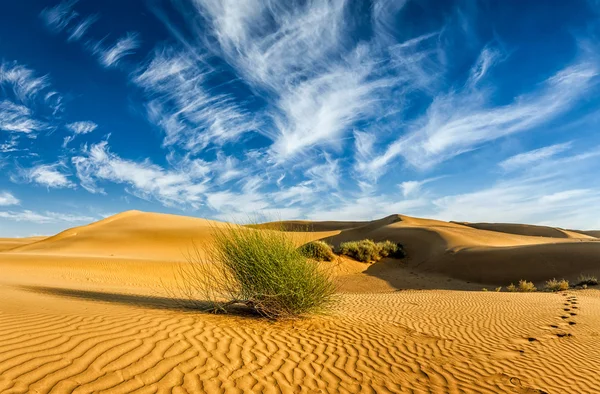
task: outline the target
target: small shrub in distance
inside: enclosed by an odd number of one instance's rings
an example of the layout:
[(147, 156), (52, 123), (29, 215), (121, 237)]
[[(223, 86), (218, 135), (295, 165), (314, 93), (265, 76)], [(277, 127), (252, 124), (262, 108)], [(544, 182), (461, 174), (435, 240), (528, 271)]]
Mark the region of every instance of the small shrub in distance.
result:
[(335, 300), (335, 286), (330, 275), (321, 269), (318, 263), (307, 258), (300, 253), (291, 239), (285, 232), (279, 231), (251, 229), (234, 225), (213, 228), (213, 242), (205, 247), (205, 257), (197, 249), (194, 256), (188, 259), (188, 264), (182, 272), (181, 279), (184, 291), (189, 295), (199, 294), (209, 301), (213, 310), (226, 312), (229, 305), (242, 304), (269, 318), (288, 318), (322, 311), (328, 308)]
[(537, 289), (532, 282), (529, 282), (525, 280), (520, 280), (518, 286), (518, 291), (521, 292), (535, 292)]
[(483, 288), (482, 291), (484, 292), (488, 292), (488, 289), (487, 288)]
[(333, 261), (335, 258), (335, 254), (333, 253), (332, 246), (323, 241), (318, 240), (309, 242), (303, 245), (298, 249), (301, 254), (306, 257), (318, 261)]
[(548, 291), (556, 292), (557, 291), (564, 291), (569, 289), (569, 283), (567, 280), (563, 279), (559, 281), (555, 279), (552, 279), (547, 281), (545, 285), (545, 289)]
[(346, 242), (341, 243), (339, 249), (339, 253), (345, 255), (352, 257), (357, 260), (363, 262), (375, 262), (384, 257), (388, 257), (401, 258), (405, 256), (403, 248), (401, 246), (390, 241), (380, 242), (376, 243), (369, 239), (365, 239), (365, 240)]
[(510, 292), (533, 292), (537, 290), (537, 289), (532, 282), (529, 282), (525, 280), (520, 280), (517, 286), (515, 286), (512, 282), (508, 287), (507, 285), (507, 290)]
[(598, 280), (595, 276), (582, 274), (577, 278), (577, 282), (576, 286), (584, 286), (582, 285), (590, 286), (594, 286), (598, 285)]
[(502, 287), (497, 287), (495, 290), (496, 292), (500, 292), (502, 289)]
[(346, 242), (340, 244), (339, 253), (345, 255), (352, 257), (359, 261), (364, 262), (378, 261), (381, 257), (377, 245), (374, 241), (367, 239), (366, 240)]

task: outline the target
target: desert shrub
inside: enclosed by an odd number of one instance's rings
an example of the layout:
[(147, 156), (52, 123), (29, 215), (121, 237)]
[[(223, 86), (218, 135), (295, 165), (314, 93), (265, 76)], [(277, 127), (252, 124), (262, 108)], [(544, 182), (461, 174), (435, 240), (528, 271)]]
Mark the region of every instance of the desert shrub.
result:
[(497, 287), (495, 290), (496, 292), (500, 292), (502, 289), (502, 287)]
[(598, 280), (595, 276), (582, 274), (577, 278), (577, 282), (576, 286), (585, 286), (583, 285), (589, 286), (593, 286), (598, 285)]
[(507, 285), (507, 290), (510, 292), (533, 292), (537, 290), (537, 289), (532, 282), (529, 282), (525, 280), (520, 280), (517, 286), (515, 286), (512, 282), (508, 287)]
[(380, 250), (380, 257), (386, 257), (401, 258), (405, 257), (405, 253), (403, 248), (401, 245), (388, 240), (381, 242), (377, 243)]
[(554, 291), (552, 292), (568, 290), (569, 288), (569, 283), (567, 280), (563, 279), (559, 281), (555, 279), (552, 279), (547, 281), (545, 285), (545, 289), (548, 291)]
[(482, 291), (484, 292), (488, 292), (488, 289), (487, 288), (483, 288)]
[(365, 240), (346, 242), (340, 244), (339, 253), (345, 255), (352, 257), (361, 262), (374, 262), (379, 260), (384, 257), (391, 257), (400, 258), (405, 256), (402, 246), (389, 241), (380, 242), (376, 243), (369, 239), (365, 239)]
[(332, 246), (323, 241), (318, 240), (309, 242), (301, 246), (298, 250), (302, 255), (308, 258), (319, 261), (332, 261), (335, 259), (335, 255), (333, 252)]
[(199, 294), (207, 300), (214, 311), (226, 311), (229, 305), (242, 304), (251, 308), (260, 314), (272, 318), (287, 318), (321, 311), (332, 305), (335, 300), (335, 288), (331, 276), (320, 268), (318, 263), (307, 258), (300, 253), (289, 236), (281, 231), (247, 229), (241, 226), (229, 225), (213, 228), (213, 242), (204, 248), (204, 255), (197, 250), (193, 257), (188, 259), (188, 264), (182, 272), (181, 279), (188, 294)]
[(537, 289), (532, 282), (529, 282), (525, 280), (520, 280), (519, 283), (518, 287), (518, 291), (523, 292), (535, 292)]

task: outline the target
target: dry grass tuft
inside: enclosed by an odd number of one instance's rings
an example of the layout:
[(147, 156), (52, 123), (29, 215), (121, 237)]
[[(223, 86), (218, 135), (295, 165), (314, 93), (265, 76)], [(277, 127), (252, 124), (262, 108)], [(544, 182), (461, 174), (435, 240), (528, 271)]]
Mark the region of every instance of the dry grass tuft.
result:
[(510, 292), (535, 292), (537, 289), (532, 282), (529, 282), (525, 280), (520, 280), (517, 286), (511, 283), (506, 289)]
[(577, 282), (576, 286), (594, 286), (598, 285), (598, 280), (595, 276), (582, 274), (577, 278)]
[(320, 267), (319, 263), (304, 256), (300, 253), (291, 239), (285, 232), (280, 231), (253, 229), (235, 225), (213, 228), (213, 242), (204, 246), (204, 254), (196, 247), (193, 255), (188, 257), (188, 264), (180, 271), (179, 280), (184, 295), (195, 300), (197, 295), (208, 301), (213, 311), (227, 312), (230, 305), (243, 305), (250, 308), (259, 314), (273, 319), (286, 318), (321, 312), (329, 308), (335, 301), (335, 286), (330, 275)]
[(298, 249), (301, 254), (306, 257), (318, 261), (332, 261), (336, 258), (335, 253), (334, 255), (332, 245), (320, 240), (309, 242), (303, 245)]
[(552, 279), (547, 281), (545, 285), (545, 289), (548, 291), (556, 292), (557, 291), (564, 291), (569, 289), (569, 281), (563, 279), (559, 281), (555, 279)]
[(383, 242), (376, 243), (369, 239), (340, 243), (339, 253), (345, 255), (349, 256), (361, 262), (375, 262), (385, 257), (403, 258), (405, 255), (404, 251), (401, 245), (392, 242), (388, 240)]

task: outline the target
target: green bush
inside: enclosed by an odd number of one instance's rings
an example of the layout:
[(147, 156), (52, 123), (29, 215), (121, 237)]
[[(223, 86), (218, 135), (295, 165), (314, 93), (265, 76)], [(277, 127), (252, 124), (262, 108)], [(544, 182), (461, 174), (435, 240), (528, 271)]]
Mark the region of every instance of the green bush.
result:
[(511, 283), (508, 287), (507, 285), (507, 290), (510, 292), (535, 292), (537, 289), (532, 282), (529, 282), (525, 280), (520, 280), (518, 286), (516, 286)]
[(589, 286), (593, 286), (598, 285), (598, 280), (595, 276), (582, 274), (578, 277), (576, 286), (582, 286), (584, 285)]
[(298, 250), (302, 255), (308, 258), (319, 261), (332, 261), (335, 259), (335, 255), (333, 252), (332, 246), (323, 241), (318, 240), (309, 242), (301, 246)]
[(213, 243), (204, 247), (205, 255), (197, 251), (182, 274), (183, 284), (188, 293), (199, 292), (210, 304), (212, 310), (226, 312), (229, 305), (242, 304), (269, 318), (285, 318), (323, 311), (332, 305), (335, 300), (335, 288), (331, 276), (321, 269), (317, 263), (307, 258), (300, 253), (287, 233), (280, 231), (250, 229), (234, 225), (214, 228)]
[(567, 280), (563, 279), (559, 281), (555, 280), (557, 279), (551, 279), (553, 280), (548, 280), (545, 285), (545, 289), (548, 291), (554, 291), (552, 292), (560, 291), (564, 291), (569, 289), (569, 283)]
[(404, 250), (401, 245), (392, 242), (388, 240), (377, 243), (380, 249), (380, 254), (382, 257), (386, 257), (401, 258), (405, 257)]
[(390, 241), (380, 242), (376, 243), (369, 239), (365, 239), (365, 240), (346, 242), (340, 244), (339, 253), (345, 255), (349, 256), (361, 262), (374, 262), (379, 260), (384, 257), (390, 257), (401, 258), (405, 256), (404, 252), (401, 246)]

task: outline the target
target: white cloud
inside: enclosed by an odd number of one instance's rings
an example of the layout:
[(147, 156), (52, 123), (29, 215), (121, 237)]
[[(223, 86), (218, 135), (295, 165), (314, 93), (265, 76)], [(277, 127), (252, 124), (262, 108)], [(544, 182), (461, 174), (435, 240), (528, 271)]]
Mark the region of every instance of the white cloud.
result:
[(331, 188), (332, 189), (337, 189), (339, 185), (340, 171), (339, 160), (332, 159), (326, 154), (324, 164), (315, 165), (306, 171), (306, 176), (314, 181), (315, 184), (323, 189)]
[(38, 165), (32, 168), (22, 170), (22, 176), (29, 182), (33, 182), (48, 188), (74, 188), (75, 184), (68, 179), (68, 175), (62, 171), (67, 167), (64, 163), (58, 162), (60, 163)]
[(48, 76), (37, 76), (35, 72), (27, 67), (16, 62), (1, 62), (0, 67), (0, 130), (11, 132), (31, 133), (49, 129), (52, 117), (62, 110), (62, 96), (54, 91), (48, 91), (50, 84)]
[(504, 106), (490, 107), (483, 91), (469, 90), (459, 93), (451, 93), (436, 97), (423, 116), (412, 123), (411, 132), (391, 143), (383, 153), (360, 165), (363, 171), (372, 176), (381, 174), (392, 160), (400, 156), (416, 168), (427, 169), (439, 163), (476, 148), (480, 145), (510, 134), (531, 130), (544, 124), (570, 109), (575, 103), (589, 93), (589, 89), (595, 82), (598, 71), (594, 63), (580, 62), (561, 70), (543, 83), (542, 87), (533, 93), (523, 95), (516, 98), (513, 103)]
[(20, 204), (20, 200), (17, 198), (12, 194), (6, 191), (2, 191), (4, 192), (0, 192), (0, 206), (16, 205)]
[(65, 0), (53, 7), (47, 7), (39, 14), (47, 27), (57, 32), (61, 31), (66, 28), (69, 23), (75, 18), (77, 17), (77, 13), (71, 9), (76, 4), (77, 0)]
[(44, 122), (36, 119), (31, 109), (23, 105), (16, 104), (8, 100), (0, 101), (0, 130), (12, 132), (32, 133), (32, 132), (46, 129), (49, 126)]
[[(17, 135), (13, 134), (9, 136), (5, 142), (0, 144), (0, 153), (6, 153), (11, 152), (18, 151), (18, 139)], [(3, 128), (1, 127), (0, 127), (1, 130)], [(0, 166), (1, 168), (1, 163)]]
[(96, 22), (100, 18), (96, 15), (90, 15), (81, 21), (75, 26), (70, 30), (70, 34), (68, 40), (69, 41), (77, 41), (81, 39), (85, 34), (92, 24)]
[(197, 2), (199, 12), (212, 27), (219, 45), (208, 47), (212, 52), (226, 59), (246, 81), (256, 89), (269, 92), (269, 116), (274, 119), (275, 128), (264, 132), (274, 141), (269, 154), (275, 162), (285, 162), (313, 148), (325, 146), (338, 148), (342, 137), (348, 131), (348, 127), (371, 111), (378, 91), (390, 83), (384, 78), (373, 78), (374, 60), (369, 45), (346, 45), (351, 22), (347, 17), (347, 0), (336, 0), (325, 2), (308, 2), (304, 4), (251, 0), (242, 2), (206, 0)]
[(173, 171), (169, 171), (148, 161), (138, 162), (121, 158), (110, 152), (106, 141), (87, 147), (81, 156), (73, 157), (72, 161), (76, 168), (77, 175), (83, 188), (93, 193), (104, 193), (103, 189), (97, 186), (96, 181), (108, 181), (128, 185), (126, 191), (138, 197), (148, 199), (153, 198), (167, 206), (190, 206), (197, 208), (201, 205), (206, 187), (203, 173), (198, 171), (189, 171), (199, 168), (194, 166), (194, 162), (188, 162), (185, 167)]
[(515, 155), (498, 164), (506, 171), (511, 171), (525, 168), (533, 163), (550, 158), (571, 148), (572, 142), (566, 142), (568, 143), (557, 144), (533, 150)]
[(0, 218), (6, 219), (19, 222), (27, 222), (44, 224), (49, 223), (59, 223), (63, 222), (70, 223), (87, 223), (96, 220), (96, 218), (87, 216), (76, 215), (53, 212), (47, 211), (42, 213), (29, 210), (24, 210), (20, 211), (0, 211)]
[[(433, 201), (436, 208), (432, 215), (444, 220), (499, 222), (512, 222), (559, 226), (570, 228), (591, 228), (600, 226), (600, 208), (596, 202), (600, 197), (600, 189), (590, 182), (599, 163), (600, 149), (596, 149), (590, 151), (561, 158), (548, 157), (531, 162), (528, 169), (518, 176), (498, 181), (494, 185), (477, 191), (438, 198)], [(583, 183), (589, 187), (582, 188)]]
[(256, 130), (260, 123), (253, 117), (234, 104), (232, 98), (226, 95), (214, 93), (208, 86), (208, 78), (211, 72), (204, 63), (197, 60), (194, 55), (188, 52), (177, 52), (170, 50), (157, 50), (147, 64), (132, 75), (134, 82), (146, 91), (150, 99), (147, 106), (149, 120), (161, 128), (165, 133), (164, 145), (168, 146), (178, 144), (191, 151), (201, 150), (210, 144), (221, 145), (228, 142), (237, 140), (242, 134)]
[(75, 134), (87, 134), (95, 130), (98, 126), (96, 123), (89, 121), (81, 121), (72, 123), (66, 125), (66, 127), (70, 130)]
[(16, 99), (23, 103), (27, 103), (33, 99), (43, 90), (50, 86), (49, 79), (47, 76), (37, 77), (34, 71), (26, 67), (15, 62), (2, 62), (0, 65), (0, 85), (9, 85)]
[(62, 147), (65, 148), (67, 147), (70, 142), (74, 140), (75, 136), (73, 135), (69, 136), (64, 137)]
[(402, 182), (398, 185), (402, 193), (405, 198), (412, 196), (414, 196), (421, 191), (424, 185), (435, 181), (443, 177), (433, 177), (435, 178), (430, 178), (418, 181), (406, 181)]
[(102, 42), (97, 43), (93, 49), (94, 53), (98, 55), (100, 63), (107, 68), (116, 66), (123, 57), (133, 54), (140, 44), (139, 35), (136, 33), (129, 32), (124, 36), (118, 39), (112, 47), (108, 48), (104, 48)]
[(400, 183), (400, 185), (399, 186), (401, 190), (404, 197), (408, 197), (408, 196), (416, 194), (421, 188), (425, 181), (407, 181)]

